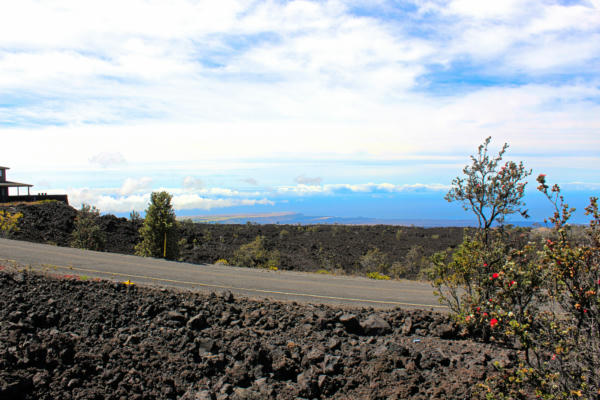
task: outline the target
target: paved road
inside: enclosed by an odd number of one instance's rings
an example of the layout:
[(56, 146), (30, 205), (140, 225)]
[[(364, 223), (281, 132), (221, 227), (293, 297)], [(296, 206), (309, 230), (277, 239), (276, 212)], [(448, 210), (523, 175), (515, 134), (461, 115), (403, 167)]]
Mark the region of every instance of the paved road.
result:
[(381, 308), (403, 307), (445, 310), (433, 295), (431, 285), (409, 281), (378, 281), (356, 277), (334, 276), (288, 271), (273, 271), (217, 265), (200, 265), (176, 262), (126, 255), (98, 252), (18, 241), (4, 239), (0, 239), (0, 265), (14, 263), (29, 266), (35, 270), (58, 274), (68, 274), (122, 281), (129, 280), (137, 284), (163, 286), (204, 291), (228, 291), (245, 296), (259, 298), (270, 298), (307, 303), (320, 303)]

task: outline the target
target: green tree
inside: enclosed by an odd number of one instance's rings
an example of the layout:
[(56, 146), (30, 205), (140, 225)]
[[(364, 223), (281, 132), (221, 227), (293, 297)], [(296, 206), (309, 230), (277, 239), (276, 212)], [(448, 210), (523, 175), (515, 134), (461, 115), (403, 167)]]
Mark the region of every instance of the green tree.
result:
[(98, 219), (100, 215), (99, 211), (96, 207), (83, 203), (76, 217), (74, 224), (74, 229), (71, 235), (71, 247), (100, 251), (104, 250), (105, 246), (105, 235), (98, 222)]
[(177, 259), (179, 254), (178, 236), (177, 226), (174, 212), (171, 204), (172, 196), (164, 191), (152, 193), (150, 203), (146, 211), (146, 215), (142, 226), (139, 231), (141, 240), (135, 247), (135, 253), (140, 256), (172, 259)]

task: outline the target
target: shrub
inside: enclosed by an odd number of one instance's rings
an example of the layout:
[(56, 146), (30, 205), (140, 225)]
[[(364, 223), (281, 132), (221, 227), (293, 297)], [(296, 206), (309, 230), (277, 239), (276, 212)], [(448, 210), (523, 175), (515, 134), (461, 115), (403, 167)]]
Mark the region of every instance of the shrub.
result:
[(219, 260), (215, 261), (215, 264), (220, 265), (229, 265), (228, 261), (225, 259), (217, 259)]
[(374, 248), (367, 251), (368, 252), (359, 258), (359, 264), (363, 271), (372, 272), (378, 272), (384, 274), (386, 274), (389, 268), (389, 264), (387, 260), (387, 254), (381, 251), (377, 248)]
[[(480, 227), (466, 236), (464, 241), (454, 253), (447, 252), (434, 255), (433, 282), (441, 301), (449, 306), (455, 319), (464, 327), (485, 340), (494, 337), (513, 347), (517, 366), (509, 371), (499, 367), (499, 374), (489, 377), (481, 386), (486, 399), (518, 399), (536, 396), (543, 399), (597, 398), (600, 393), (600, 218), (596, 198), (592, 198), (585, 212), (592, 217), (584, 238), (581, 229), (574, 230), (569, 227), (568, 222), (573, 211), (565, 202), (557, 185), (549, 188), (543, 174), (537, 177), (538, 188), (553, 204), (555, 211), (550, 220), (553, 226), (542, 249), (538, 243), (522, 241), (529, 236), (523, 231), (501, 227), (492, 229), (493, 215), (479, 215)], [(519, 196), (524, 185), (516, 178), (526, 176), (522, 168), (512, 169), (514, 193), (494, 198), (494, 190), (484, 186), (472, 186), (461, 193), (481, 213), (483, 202), (492, 214), (495, 207), (506, 207), (507, 215), (523, 205)], [(479, 191), (493, 195), (478, 197)], [(482, 168), (493, 176), (494, 169)], [(464, 168), (470, 173), (475, 169)]]
[(74, 224), (74, 229), (71, 235), (71, 247), (100, 251), (103, 250), (106, 242), (104, 233), (99, 226), (98, 219), (100, 215), (99, 210), (95, 207), (84, 203), (76, 216)]
[(504, 216), (518, 213), (527, 218), (527, 211), (522, 200), (526, 183), (524, 179), (532, 173), (520, 163), (509, 162), (499, 165), (508, 146), (504, 144), (497, 157), (489, 157), (488, 148), (490, 141), (489, 137), (479, 147), (477, 156), (471, 156), (472, 164), (463, 169), (465, 178), (457, 177), (452, 182), (452, 186), (445, 198), (449, 201), (460, 201), (465, 210), (470, 210), (477, 216), (478, 228), (465, 234), (464, 242), (453, 252), (448, 251), (435, 254), (432, 259), (431, 279), (440, 301), (449, 307), (457, 321), (485, 340), (489, 339), (493, 330), (498, 331), (496, 324), (492, 324), (492, 311), (499, 307), (512, 308), (512, 303), (519, 304), (516, 317), (520, 320), (529, 318), (535, 304), (531, 293), (521, 290), (522, 284), (531, 282), (530, 287), (538, 287), (543, 276), (532, 273), (529, 263), (534, 248), (514, 249), (510, 229), (503, 226)]
[(18, 225), (19, 219), (24, 215), (19, 212), (13, 214), (8, 212), (9, 211), (0, 210), (0, 233), (1, 237), (7, 238), (11, 236), (13, 232), (19, 231)]
[(411, 247), (404, 257), (402, 261), (397, 261), (393, 263), (389, 269), (389, 274), (395, 278), (416, 279), (426, 274), (430, 266), (430, 261), (425, 255), (424, 250), (422, 246), (415, 245)]
[(100, 215), (99, 210), (95, 207), (84, 203), (76, 216), (74, 224), (74, 229), (71, 235), (71, 247), (100, 251), (103, 250), (106, 242), (104, 233), (99, 226), (98, 219)]
[(150, 203), (146, 211), (146, 215), (142, 226), (139, 231), (141, 240), (135, 247), (135, 251), (136, 255), (151, 257), (164, 258), (172, 260), (176, 260), (179, 254), (180, 247), (175, 216), (171, 203), (172, 196), (166, 192), (152, 192)]
[(378, 272), (370, 272), (365, 275), (370, 279), (381, 280), (390, 280), (391, 278), (389, 276), (382, 274)]
[(277, 250), (269, 251), (265, 248), (265, 237), (258, 235), (252, 242), (242, 245), (234, 252), (233, 263), (241, 266), (267, 268), (271, 269), (276, 268), (280, 261), (280, 255)]

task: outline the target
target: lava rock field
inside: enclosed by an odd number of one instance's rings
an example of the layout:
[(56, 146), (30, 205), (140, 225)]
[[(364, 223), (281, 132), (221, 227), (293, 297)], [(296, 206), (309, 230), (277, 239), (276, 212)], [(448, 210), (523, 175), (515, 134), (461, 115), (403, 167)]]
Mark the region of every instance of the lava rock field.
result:
[(498, 346), (476, 342), (462, 336), (447, 315), (421, 310), (391, 310), (355, 309), (238, 298), (227, 292), (204, 294), (81, 279), (73, 276), (49, 276), (0, 266), (0, 399), (298, 399), (431, 399), (467, 399), (475, 397), (479, 383), (496, 370), (496, 366), (512, 366), (508, 351)]

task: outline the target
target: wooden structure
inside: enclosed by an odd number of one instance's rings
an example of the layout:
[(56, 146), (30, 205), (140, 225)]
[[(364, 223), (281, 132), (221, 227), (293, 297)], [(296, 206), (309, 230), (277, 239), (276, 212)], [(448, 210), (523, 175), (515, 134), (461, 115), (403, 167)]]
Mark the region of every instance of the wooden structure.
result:
[[(68, 204), (68, 200), (67, 195), (49, 195), (45, 193), (31, 195), (30, 190), (33, 185), (24, 183), (8, 181), (6, 171), (10, 168), (0, 166), (0, 203), (13, 202), (30, 202), (44, 200), (55, 200), (64, 202)], [(11, 188), (17, 188), (17, 195), (10, 195), (9, 190)], [(27, 195), (20, 195), (20, 188), (27, 188)]]

